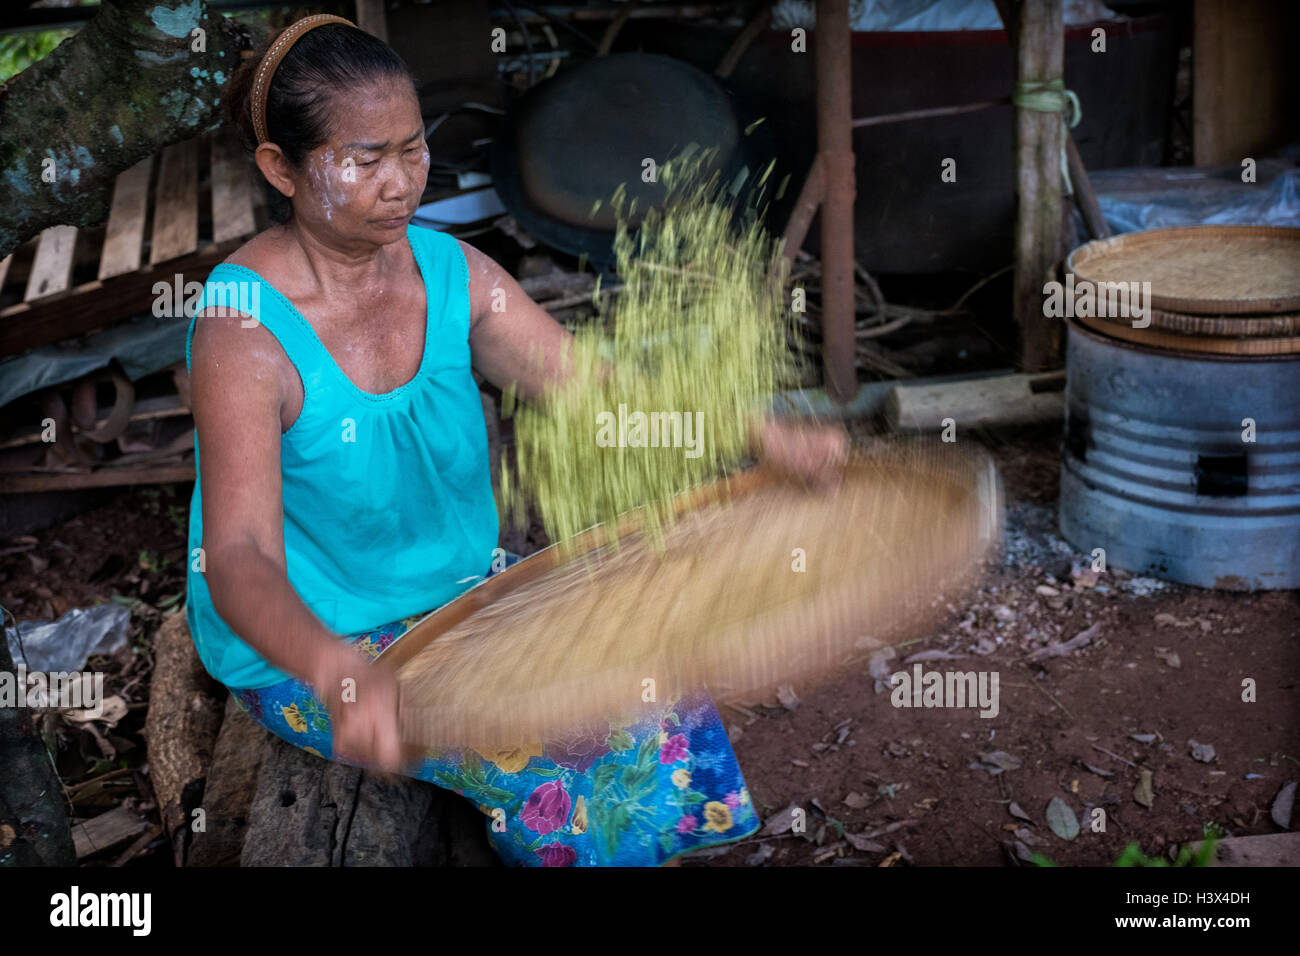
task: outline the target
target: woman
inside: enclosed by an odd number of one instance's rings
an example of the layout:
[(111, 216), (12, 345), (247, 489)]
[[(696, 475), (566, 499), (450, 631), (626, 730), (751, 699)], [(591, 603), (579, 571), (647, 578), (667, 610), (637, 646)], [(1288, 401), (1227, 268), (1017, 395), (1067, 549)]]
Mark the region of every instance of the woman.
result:
[[(474, 801), (486, 815), (489, 837), (503, 861), (523, 865), (658, 865), (692, 849), (746, 837), (759, 825), (717, 712), (707, 694), (664, 703), (633, 727), (582, 727), (506, 751), (465, 748), (427, 754), (413, 765), (405, 761), (398, 731), (398, 687), (392, 667), (368, 663), (422, 616), (501, 568), (484, 421), (471, 367), (500, 387), (516, 382), (522, 399), (535, 399), (565, 379), (569, 335), (498, 264), (463, 241), (409, 225), (426, 183), (429, 160), (415, 87), (403, 62), (387, 45), (337, 17), (311, 17), (292, 25), (232, 80), (229, 113), (271, 187), (273, 225), (213, 269), (188, 337), (198, 474), (191, 507), (188, 619), (203, 664), (258, 722), (290, 742), (330, 759), (402, 772), (453, 790)], [(809, 479), (832, 474), (846, 447), (842, 432), (807, 433), (766, 425), (761, 436), (769, 459)]]

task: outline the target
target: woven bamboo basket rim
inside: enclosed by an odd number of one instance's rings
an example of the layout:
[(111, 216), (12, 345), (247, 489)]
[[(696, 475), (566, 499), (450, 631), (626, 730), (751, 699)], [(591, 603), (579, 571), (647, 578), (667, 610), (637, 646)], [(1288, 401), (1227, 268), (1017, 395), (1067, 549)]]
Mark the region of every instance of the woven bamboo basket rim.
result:
[[(396, 667), (402, 689), (402, 737), (410, 746), (504, 748), (559, 730), (633, 712), (641, 675), (651, 674), (665, 700), (704, 686), (722, 701), (791, 680), (817, 682), (840, 669), (864, 632), (890, 643), (933, 620), (969, 584), (1002, 531), (1002, 491), (988, 453), (917, 442), (850, 459), (839, 492), (800, 491), (758, 467), (681, 494), (669, 507), (682, 519), (664, 533), (668, 549), (661, 565), (644, 532), (644, 509), (621, 518), (617, 552), (603, 526), (592, 528), (567, 548), (553, 545), (493, 577), (426, 617), (379, 656)], [(809, 559), (823, 561), (807, 575), (793, 573), (790, 547), (807, 544)]]
[(1283, 357), (1300, 354), (1300, 336), (1254, 337), (1231, 338), (1227, 337), (1185, 334), (1157, 327), (1153, 319), (1151, 327), (1139, 329), (1123, 323), (1094, 317), (1076, 317), (1071, 321), (1105, 337), (1145, 346), (1167, 352), (1180, 352), (1243, 358)]
[[(554, 544), (527, 557), (427, 615), (381, 653), (379, 660), (400, 667), (418, 654), (428, 643), (491, 604), (574, 558), (593, 552), (610, 544), (614, 537), (606, 525), (597, 525), (578, 535), (566, 545)], [(678, 495), (673, 502), (672, 511), (675, 516), (751, 494), (778, 481), (767, 469), (758, 467), (726, 476)], [(646, 525), (646, 515), (641, 509), (622, 516), (617, 524), (617, 538), (624, 539), (639, 533)]]
[[(1165, 312), (1218, 317), (1246, 314), (1255, 315), (1300, 312), (1300, 228), (1263, 226), (1215, 226), (1211, 225), (1151, 230), (1095, 240), (1075, 249), (1067, 259), (1067, 268), (1077, 279), (1092, 282), (1151, 282), (1151, 307)], [(1225, 329), (1222, 334), (1246, 334)]]
[[(1247, 338), (1276, 339), (1300, 334), (1300, 313), (1281, 313), (1265, 315), (1201, 315), (1173, 312), (1153, 308), (1148, 311), (1150, 327), (1184, 335), (1220, 338)], [(1108, 325), (1120, 325), (1132, 327), (1132, 317), (1108, 316), (1093, 317)]]

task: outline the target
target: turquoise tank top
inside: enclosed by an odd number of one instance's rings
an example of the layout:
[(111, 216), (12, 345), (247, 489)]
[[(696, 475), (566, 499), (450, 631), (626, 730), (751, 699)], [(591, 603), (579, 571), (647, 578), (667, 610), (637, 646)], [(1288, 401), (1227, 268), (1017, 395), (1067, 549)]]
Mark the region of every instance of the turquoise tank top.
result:
[[(301, 414), (281, 439), (285, 555), (288, 579), (302, 600), (324, 625), (339, 634), (353, 634), (434, 609), (449, 601), (488, 574), (498, 536), (498, 518), (492, 491), (485, 420), (470, 365), (468, 264), (456, 240), (449, 235), (409, 225), (407, 235), (427, 291), (425, 350), (420, 368), (412, 381), (382, 396), (359, 390), (337, 365), (308, 322), (283, 295), (250, 269), (222, 262), (211, 271), (186, 336), (187, 369), (198, 312), (208, 305), (225, 305), (253, 316), (275, 336), (301, 377), (305, 395)], [(195, 439), (196, 475), (189, 520), (188, 623), (201, 661), (212, 676), (231, 688), (261, 688), (293, 676), (273, 667), (230, 629), (216, 611), (194, 554), (202, 544), (202, 488), (197, 476), (202, 434)]]

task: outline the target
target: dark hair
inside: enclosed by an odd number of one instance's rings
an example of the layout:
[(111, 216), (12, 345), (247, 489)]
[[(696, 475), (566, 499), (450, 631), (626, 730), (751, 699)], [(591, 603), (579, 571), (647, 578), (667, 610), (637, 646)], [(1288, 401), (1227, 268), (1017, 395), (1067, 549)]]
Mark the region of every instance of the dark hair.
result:
[[(414, 85), (413, 75), (401, 57), (384, 42), (359, 28), (333, 23), (310, 29), (292, 47), (276, 69), (267, 94), (266, 127), (269, 140), (281, 148), (291, 165), (297, 170), (308, 153), (328, 140), (330, 118), (337, 94), (381, 80), (405, 78)], [(243, 148), (251, 155), (258, 145), (250, 108), (253, 80), (266, 50), (245, 60), (232, 79), (226, 98), (227, 118), (239, 135)], [(285, 223), (293, 216), (291, 201), (264, 179), (271, 221)]]

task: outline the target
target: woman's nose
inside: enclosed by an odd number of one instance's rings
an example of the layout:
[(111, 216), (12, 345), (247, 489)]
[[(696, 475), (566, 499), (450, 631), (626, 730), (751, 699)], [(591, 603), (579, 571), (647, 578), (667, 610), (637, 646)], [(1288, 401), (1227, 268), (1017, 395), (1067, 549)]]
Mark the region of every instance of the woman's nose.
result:
[(417, 169), (415, 164), (403, 161), (400, 157), (390, 162), (386, 161), (382, 172), (381, 189), (381, 199), (395, 200), (423, 190), (422, 175), (426, 168), (421, 164)]

